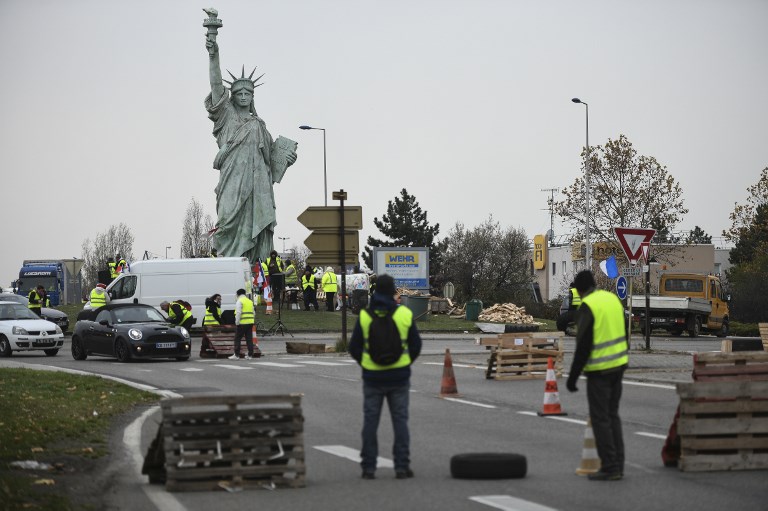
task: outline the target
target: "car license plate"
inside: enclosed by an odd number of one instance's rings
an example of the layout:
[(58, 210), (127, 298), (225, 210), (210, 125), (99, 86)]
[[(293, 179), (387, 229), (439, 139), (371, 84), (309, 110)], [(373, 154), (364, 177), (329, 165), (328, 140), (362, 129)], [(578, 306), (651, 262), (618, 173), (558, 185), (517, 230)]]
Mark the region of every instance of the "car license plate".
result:
[(664, 323), (666, 320), (663, 318), (651, 318), (651, 322), (654, 323)]
[(176, 343), (174, 342), (168, 342), (164, 343), (157, 343), (156, 346), (158, 348), (174, 348), (176, 347)]
[(39, 347), (55, 346), (55, 341), (53, 341), (49, 339), (41, 338), (43, 339), (38, 339), (34, 341), (34, 346)]

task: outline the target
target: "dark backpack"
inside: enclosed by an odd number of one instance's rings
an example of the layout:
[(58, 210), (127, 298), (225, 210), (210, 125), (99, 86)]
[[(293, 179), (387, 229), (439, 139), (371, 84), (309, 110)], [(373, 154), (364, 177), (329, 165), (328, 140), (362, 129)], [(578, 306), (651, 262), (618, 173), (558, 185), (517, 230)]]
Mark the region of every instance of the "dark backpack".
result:
[(373, 310), (368, 307), (367, 311), (372, 320), (369, 330), (368, 343), (368, 354), (375, 363), (379, 365), (390, 365), (396, 362), (400, 358), (403, 353), (403, 344), (396, 324), (392, 316), (394, 311), (388, 311), (386, 315), (380, 316)]

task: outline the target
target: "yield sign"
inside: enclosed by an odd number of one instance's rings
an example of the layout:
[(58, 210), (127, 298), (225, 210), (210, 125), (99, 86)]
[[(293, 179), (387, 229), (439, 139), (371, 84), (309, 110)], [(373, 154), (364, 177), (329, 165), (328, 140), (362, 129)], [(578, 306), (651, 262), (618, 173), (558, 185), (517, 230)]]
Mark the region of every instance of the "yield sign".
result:
[(629, 261), (634, 264), (639, 260), (642, 254), (642, 244), (651, 240), (655, 233), (655, 229), (630, 228), (620, 227), (614, 227), (614, 232), (624, 251)]
[(650, 241), (641, 243), (641, 249), (642, 257), (645, 263), (646, 264), (648, 264), (649, 256)]

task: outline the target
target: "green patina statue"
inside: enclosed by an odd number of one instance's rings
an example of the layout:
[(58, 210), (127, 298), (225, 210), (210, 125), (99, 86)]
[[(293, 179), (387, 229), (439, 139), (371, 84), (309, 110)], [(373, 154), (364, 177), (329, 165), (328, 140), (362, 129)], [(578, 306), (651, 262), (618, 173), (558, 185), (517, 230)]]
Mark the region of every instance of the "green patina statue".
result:
[(283, 137), (273, 140), (263, 120), (258, 117), (254, 105), (254, 90), (261, 76), (253, 80), (254, 71), (246, 77), (243, 66), (239, 79), (230, 73), (229, 90), (223, 85), (217, 40), (218, 29), (223, 25), (215, 8), (204, 9), (209, 16), (203, 23), (207, 30), (205, 45), (208, 51), (211, 92), (205, 99), (205, 106), (214, 125), (213, 130), (219, 149), (212, 166), (220, 172), (216, 193), (217, 222), (213, 242), (220, 256), (246, 256), (253, 264), (258, 259), (265, 260), (273, 248), (273, 236), (276, 223), (276, 212), (273, 184), (281, 181), (286, 169), (296, 161), (296, 142)]

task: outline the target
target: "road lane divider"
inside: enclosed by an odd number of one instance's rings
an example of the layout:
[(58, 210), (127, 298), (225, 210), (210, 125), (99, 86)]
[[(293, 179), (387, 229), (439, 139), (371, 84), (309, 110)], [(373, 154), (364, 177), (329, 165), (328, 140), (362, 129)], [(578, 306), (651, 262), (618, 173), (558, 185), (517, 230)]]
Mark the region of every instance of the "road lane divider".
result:
[(543, 417), (547, 419), (556, 420), (586, 426), (587, 421), (576, 419), (560, 416), (554, 416), (550, 415), (540, 416), (537, 412), (527, 411), (517, 411), (518, 414), (536, 417)]
[(636, 435), (643, 436), (656, 439), (666, 440), (666, 435), (657, 434), (648, 432), (637, 431), (639, 432), (635, 432)]
[(554, 508), (548, 507), (537, 503), (514, 497), (507, 495), (486, 495), (484, 496), (475, 496), (469, 497), (469, 500), (505, 511), (558, 511)]
[(492, 409), (496, 409), (497, 406), (481, 403), (476, 402), (463, 399), (456, 398), (450, 397), (444, 397), (443, 400), (455, 402), (484, 408)]
[(216, 367), (227, 368), (225, 369), (242, 370), (251, 370), (254, 368), (240, 365), (222, 364), (216, 364)]
[[(317, 446), (313, 446), (313, 448), (332, 455), (353, 461), (357, 463), (361, 462), (360, 451), (356, 449), (342, 445), (319, 445)], [(377, 459), (377, 468), (394, 468), (394, 462), (390, 459), (378, 456)]]

